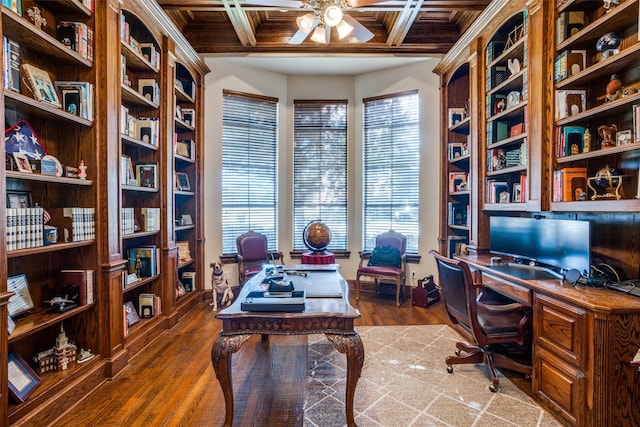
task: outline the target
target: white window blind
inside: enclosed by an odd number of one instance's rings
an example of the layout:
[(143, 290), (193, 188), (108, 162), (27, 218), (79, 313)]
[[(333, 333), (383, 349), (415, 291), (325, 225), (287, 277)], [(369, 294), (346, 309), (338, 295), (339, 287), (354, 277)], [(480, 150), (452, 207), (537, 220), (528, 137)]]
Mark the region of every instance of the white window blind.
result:
[(407, 252), (418, 252), (419, 225), (418, 221), (419, 201), (419, 124), (418, 95), (417, 90), (398, 94), (364, 100), (364, 150), (363, 181), (364, 249), (371, 250), (375, 245), (375, 238), (378, 234), (392, 229), (407, 236)]
[(294, 100), (294, 161), (293, 246), (294, 250), (306, 250), (302, 235), (305, 227), (310, 221), (319, 220), (323, 222), (331, 229), (332, 237), (328, 250), (347, 250), (347, 101), (311, 101)]
[(276, 250), (278, 246), (277, 235), (278, 202), (277, 191), (277, 99), (228, 91), (223, 92), (223, 160), (222, 183), (222, 225), (223, 253), (234, 253), (237, 251), (235, 239), (249, 229), (267, 235), (270, 250)]

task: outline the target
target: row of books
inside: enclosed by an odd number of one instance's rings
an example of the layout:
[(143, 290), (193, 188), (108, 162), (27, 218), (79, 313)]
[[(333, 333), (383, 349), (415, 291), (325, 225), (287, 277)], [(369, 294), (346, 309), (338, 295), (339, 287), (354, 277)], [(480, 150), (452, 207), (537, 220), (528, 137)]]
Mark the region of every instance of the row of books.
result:
[(559, 170), (555, 170), (553, 176), (553, 202), (572, 201), (578, 201), (587, 200), (587, 194), (588, 190), (587, 185), (587, 167), (569, 167)]
[(583, 153), (591, 150), (591, 134), (588, 128), (581, 126), (560, 126), (556, 128), (556, 157), (561, 157)]
[[(95, 270), (69, 269), (66, 270), (61, 270), (58, 276), (58, 286), (61, 287), (67, 285), (78, 286), (78, 305), (81, 306), (95, 303)], [(60, 295), (64, 297), (66, 295)]]
[(636, 104), (632, 106), (632, 115), (633, 135), (633, 142), (636, 143), (640, 143), (640, 104)]
[(20, 59), (19, 44), (16, 42), (4, 36), (2, 37), (3, 49), (3, 64), (4, 86), (5, 89), (9, 89), (20, 94)]
[(60, 95), (62, 107), (65, 111), (91, 121), (94, 119), (94, 87), (92, 83), (88, 82), (62, 81), (55, 81), (55, 86), (57, 91)]
[(6, 208), (6, 251), (39, 247), (44, 245), (43, 229), (44, 225), (43, 215), (45, 210), (41, 207), (28, 207), (24, 208)]
[[(158, 208), (142, 207), (144, 208), (121, 208), (121, 233), (124, 235), (132, 234), (138, 231), (160, 231), (160, 209)], [(136, 211), (140, 212), (136, 215)]]
[(158, 117), (136, 117), (130, 114), (129, 109), (123, 105), (121, 107), (120, 120), (120, 132), (124, 135), (134, 138), (136, 138), (146, 143), (156, 146), (158, 146), (159, 137), (158, 136)]
[(489, 149), (489, 156), (487, 164), (489, 172), (517, 166), (522, 166), (527, 164), (527, 147), (528, 145), (526, 139), (518, 146), (510, 149), (506, 148)]
[(60, 235), (64, 242), (75, 242), (95, 239), (95, 208), (91, 207), (66, 207), (62, 208), (57, 208), (49, 209), (51, 216), (51, 224), (58, 227)]
[(152, 277), (159, 274), (158, 251), (157, 247), (153, 245), (146, 246), (140, 246), (128, 249), (128, 258), (129, 274), (136, 274), (137, 278), (148, 277)]
[(121, 185), (136, 186), (150, 188), (158, 188), (158, 163), (140, 163), (136, 164), (134, 169), (133, 160), (128, 155), (121, 155)]
[(554, 64), (554, 81), (557, 82), (561, 81), (569, 77), (577, 74), (586, 68), (586, 57), (587, 53), (586, 50), (566, 50), (558, 55)]
[(56, 25), (56, 36), (59, 41), (66, 46), (80, 55), (80, 56), (89, 60), (93, 60), (93, 28), (81, 22), (63, 21), (59, 21)]
[(496, 180), (491, 180), (487, 181), (487, 203), (523, 203), (526, 201), (527, 175), (521, 175), (519, 181), (509, 184), (509, 182)]

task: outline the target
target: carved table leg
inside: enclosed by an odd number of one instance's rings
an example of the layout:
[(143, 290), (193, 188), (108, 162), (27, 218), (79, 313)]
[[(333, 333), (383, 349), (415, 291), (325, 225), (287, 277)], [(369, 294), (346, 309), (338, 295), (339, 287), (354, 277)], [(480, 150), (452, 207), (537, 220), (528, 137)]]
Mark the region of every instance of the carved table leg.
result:
[(222, 389), (225, 400), (225, 419), (224, 426), (228, 427), (232, 426), (233, 420), (233, 387), (232, 389), (231, 355), (237, 351), (244, 342), (250, 338), (250, 335), (246, 335), (226, 336), (220, 335), (216, 340), (213, 346), (211, 354), (212, 364), (220, 385)]
[(352, 335), (326, 335), (328, 339), (332, 342), (337, 350), (342, 353), (346, 353), (347, 363), (346, 399), (345, 400), (347, 424), (349, 427), (356, 426), (353, 413), (354, 405), (354, 398), (356, 386), (362, 370), (364, 359), (364, 348), (360, 336), (356, 333)]

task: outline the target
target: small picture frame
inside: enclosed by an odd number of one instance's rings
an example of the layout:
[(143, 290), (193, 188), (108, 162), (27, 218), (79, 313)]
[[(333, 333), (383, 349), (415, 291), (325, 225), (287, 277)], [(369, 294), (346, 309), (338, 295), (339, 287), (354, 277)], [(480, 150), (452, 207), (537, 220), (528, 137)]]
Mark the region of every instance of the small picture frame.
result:
[(182, 214), (180, 220), (181, 218), (181, 225), (186, 226), (193, 225), (193, 223), (192, 216), (189, 214)]
[(22, 191), (7, 191), (7, 208), (28, 208), (32, 207), (32, 202), (31, 193)]
[(622, 146), (627, 145), (633, 143), (632, 133), (631, 130), (621, 130), (616, 133), (616, 145), (618, 146)]
[(178, 259), (180, 263), (191, 261), (191, 256), (189, 246), (189, 242), (187, 241), (179, 241), (175, 243), (178, 250)]
[(18, 171), (28, 173), (32, 173), (31, 165), (30, 164), (28, 159), (24, 153), (18, 152), (14, 152), (13, 155)]
[(448, 111), (448, 123), (449, 127), (452, 127), (458, 125), (464, 118), (464, 112), (465, 112), (464, 108), (449, 108)]
[(40, 378), (32, 368), (17, 353), (11, 352), (8, 357), (8, 386), (11, 397), (18, 403), (22, 403), (26, 401), (29, 396), (41, 382)]
[(179, 156), (184, 157), (190, 159), (192, 159), (192, 141), (188, 140), (184, 140), (186, 141), (178, 141), (176, 144), (176, 154)]
[(182, 172), (177, 172), (175, 173), (176, 179), (176, 189), (180, 191), (191, 191), (191, 188), (188, 175), (186, 173)]

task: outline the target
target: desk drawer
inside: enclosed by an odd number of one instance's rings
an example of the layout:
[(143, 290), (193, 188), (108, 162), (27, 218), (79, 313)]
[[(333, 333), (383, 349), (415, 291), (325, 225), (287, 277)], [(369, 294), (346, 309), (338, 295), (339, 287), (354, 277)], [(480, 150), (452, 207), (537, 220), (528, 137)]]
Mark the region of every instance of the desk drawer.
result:
[(580, 368), (585, 370), (588, 357), (587, 345), (589, 341), (588, 314), (585, 310), (540, 294), (536, 294), (533, 318), (534, 322), (534, 339), (537, 344), (547, 349), (556, 355)]
[(482, 281), (483, 285), (491, 289), (516, 301), (531, 307), (533, 306), (533, 293), (530, 289), (515, 283), (507, 281), (482, 271)]
[(587, 425), (586, 420), (588, 416), (585, 403), (586, 395), (586, 377), (582, 371), (557, 358), (549, 352), (536, 346), (534, 355), (532, 388), (534, 393), (546, 408), (570, 425), (575, 426)]

